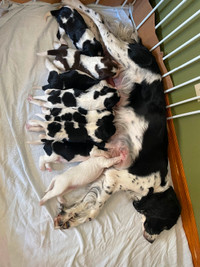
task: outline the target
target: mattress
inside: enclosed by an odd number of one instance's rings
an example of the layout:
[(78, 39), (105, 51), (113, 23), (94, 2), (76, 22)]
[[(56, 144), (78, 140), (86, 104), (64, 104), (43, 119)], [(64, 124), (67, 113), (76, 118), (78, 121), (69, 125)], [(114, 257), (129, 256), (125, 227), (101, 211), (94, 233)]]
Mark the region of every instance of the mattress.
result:
[[(39, 201), (51, 180), (56, 174), (61, 173), (72, 164), (54, 164), (54, 172), (43, 172), (38, 169), (38, 157), (43, 154), (42, 146), (31, 146), (25, 141), (37, 139), (37, 135), (33, 133), (26, 133), (25, 126), (28, 119), (36, 118), (34, 113), (39, 113), (40, 108), (27, 102), (28, 95), (34, 93), (33, 86), (46, 84), (48, 73), (44, 64), (44, 58), (36, 56), (36, 52), (45, 51), (53, 47), (53, 42), (56, 41), (57, 23), (52, 17), (45, 21), (44, 16), (49, 10), (55, 9), (56, 5), (52, 5), (41, 2), (30, 2), (26, 4), (11, 4), (6, 14), (0, 18), (0, 37), (1, 43), (0, 58), (0, 167), (0, 267), (15, 266), (46, 266), (50, 267), (59, 266), (143, 266), (192, 266), (192, 260), (186, 237), (182, 225), (181, 217), (171, 230), (162, 232), (154, 243), (150, 244), (143, 238), (140, 215), (135, 211), (131, 202), (123, 192), (119, 192), (111, 197), (95, 220), (67, 230), (54, 230), (53, 219), (58, 212), (58, 203), (56, 199), (52, 199), (43, 207), (39, 207)], [(131, 25), (127, 12), (120, 9), (104, 9), (99, 10), (111, 21), (115, 18)], [(43, 92), (37, 91), (38, 94)]]

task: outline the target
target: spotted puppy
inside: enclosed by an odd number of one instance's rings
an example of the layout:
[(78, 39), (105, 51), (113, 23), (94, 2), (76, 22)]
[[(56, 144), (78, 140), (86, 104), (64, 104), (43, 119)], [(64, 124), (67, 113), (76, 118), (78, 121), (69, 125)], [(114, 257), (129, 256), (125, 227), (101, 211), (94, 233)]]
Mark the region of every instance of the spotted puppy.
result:
[(76, 88), (72, 89), (67, 89), (63, 90), (57, 89), (45, 89), (45, 95), (39, 96), (29, 96), (28, 99), (29, 102), (37, 105), (42, 107), (53, 108), (79, 107), (88, 110), (96, 110), (111, 109), (118, 103), (120, 98), (117, 90), (111, 87), (107, 87), (108, 83), (104, 80), (84, 91)]
[[(42, 141), (44, 152), (45, 150), (45, 155), (40, 156), (39, 161), (39, 166), (40, 170), (44, 171), (45, 170), (52, 171), (52, 163), (73, 162), (78, 162), (83, 161), (89, 158), (91, 150), (96, 146), (93, 142), (89, 141), (85, 143), (83, 142), (69, 142), (65, 139), (59, 141), (49, 140), (45, 139), (45, 137), (41, 135), (41, 143)], [(98, 148), (102, 149), (105, 147), (100, 145)]]
[[(64, 4), (71, 5), (91, 17), (98, 28), (105, 45), (111, 56), (123, 66), (123, 79), (116, 79), (122, 96), (115, 117), (116, 134), (111, 139), (109, 145), (112, 152), (118, 154), (117, 150), (123, 147), (125, 155), (123, 164), (119, 164), (118, 169), (112, 168), (106, 171), (101, 177), (98, 182), (92, 184), (87, 194), (83, 196), (82, 200), (74, 203), (74, 207), (68, 208), (62, 205), (62, 211), (55, 219), (55, 228), (68, 228), (72, 226), (76, 226), (97, 216), (100, 209), (110, 196), (117, 191), (122, 190), (131, 192), (133, 203), (135, 207), (143, 216), (143, 232), (144, 236), (149, 242), (153, 242), (161, 231), (170, 229), (176, 222), (180, 214), (180, 205), (177, 199), (174, 191), (170, 184), (168, 173), (168, 160), (167, 149), (168, 145), (165, 102), (160, 72), (155, 59), (149, 51), (140, 43), (129, 43), (125, 41), (119, 40), (105, 27), (104, 22), (98, 13), (86, 7), (78, 0), (71, 1), (63, 0)], [(155, 207), (149, 204), (155, 203)]]
[(98, 157), (92, 156), (93, 150), (90, 154), (91, 157), (87, 160), (83, 162), (76, 166), (72, 167), (65, 172), (61, 174), (54, 177), (51, 182), (49, 186), (45, 192), (46, 193), (40, 202), (40, 205), (42, 205), (48, 200), (53, 197), (59, 196), (58, 197), (59, 203), (63, 203), (62, 195), (67, 191), (71, 190), (78, 187), (88, 184), (92, 182), (98, 178), (101, 175), (105, 168), (108, 168), (120, 162), (121, 161), (121, 157), (120, 156), (113, 158), (108, 158), (103, 155)]
[(71, 69), (79, 70), (84, 72), (88, 74), (97, 79), (105, 79), (109, 77), (116, 76), (118, 72), (118, 67), (117, 63), (107, 56), (105, 57), (96, 56), (92, 57), (82, 54), (81, 51), (74, 49), (70, 48), (69, 49), (67, 45), (62, 45), (57, 49), (49, 50), (46, 52), (37, 53), (38, 55), (43, 56), (55, 56), (55, 60), (54, 58), (53, 63), (59, 70), (65, 71)]
[(89, 29), (81, 15), (76, 11), (78, 10), (68, 7), (63, 7), (59, 9), (50, 11), (51, 15), (55, 17), (59, 25), (57, 36), (58, 39), (60, 40), (63, 35), (67, 34), (72, 41), (74, 45), (77, 49), (81, 50), (82, 54), (84, 54), (90, 56), (102, 56), (103, 54), (103, 49), (101, 43), (97, 41), (92, 31)]
[(65, 139), (70, 142), (91, 142), (101, 144), (106, 142), (115, 132), (115, 127), (113, 122), (114, 118), (112, 111), (104, 110), (105, 111), (96, 112), (96, 117), (92, 116), (91, 118), (82, 115), (77, 112), (74, 113), (71, 120), (66, 120), (58, 122), (54, 121), (29, 120), (27, 125), (27, 130), (37, 132), (43, 131), (46, 133), (42, 137), (48, 140), (61, 140)]
[[(100, 149), (104, 149), (105, 143), (96, 144), (88, 141), (87, 143), (79, 142), (77, 143), (69, 142), (65, 139), (58, 141), (45, 139), (45, 135), (40, 135), (41, 140), (37, 141), (27, 142), (33, 144), (39, 143), (43, 144), (43, 148), (45, 152), (45, 155), (39, 157), (39, 167), (42, 171), (46, 170), (51, 171), (52, 169), (51, 164), (61, 162), (71, 162), (82, 161), (88, 158), (92, 149), (97, 146)], [(101, 111), (91, 110), (93, 111), (88, 111), (81, 108), (75, 109), (77, 108), (68, 108), (62, 109), (56, 108), (50, 109), (42, 108), (43, 114), (35, 114), (46, 121), (72, 121), (80, 123), (81, 122), (86, 122), (98, 121)], [(81, 141), (81, 136), (79, 138)]]

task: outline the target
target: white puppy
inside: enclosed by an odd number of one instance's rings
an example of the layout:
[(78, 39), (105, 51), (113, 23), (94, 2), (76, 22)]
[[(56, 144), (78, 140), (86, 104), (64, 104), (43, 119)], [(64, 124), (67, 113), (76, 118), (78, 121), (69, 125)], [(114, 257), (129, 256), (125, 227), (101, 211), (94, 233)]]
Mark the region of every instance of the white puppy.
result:
[(122, 158), (120, 156), (112, 158), (107, 158), (103, 156), (99, 156), (97, 157), (92, 157), (76, 166), (72, 167), (61, 175), (58, 175), (53, 178), (49, 186), (45, 192), (47, 193), (44, 196), (40, 201), (40, 205), (42, 205), (48, 200), (51, 198), (58, 196), (58, 200), (62, 203), (63, 201), (62, 197), (66, 192), (67, 191), (90, 183), (97, 179), (102, 173), (106, 167), (107, 168), (108, 168), (120, 162)]

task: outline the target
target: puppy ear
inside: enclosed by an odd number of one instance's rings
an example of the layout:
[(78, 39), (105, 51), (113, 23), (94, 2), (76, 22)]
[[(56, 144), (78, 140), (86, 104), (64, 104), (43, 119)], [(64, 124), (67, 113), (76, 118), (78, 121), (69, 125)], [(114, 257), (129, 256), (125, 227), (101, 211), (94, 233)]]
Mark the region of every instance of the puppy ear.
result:
[(51, 13), (51, 15), (55, 17), (58, 17), (60, 12), (60, 10), (53, 10), (49, 12)]

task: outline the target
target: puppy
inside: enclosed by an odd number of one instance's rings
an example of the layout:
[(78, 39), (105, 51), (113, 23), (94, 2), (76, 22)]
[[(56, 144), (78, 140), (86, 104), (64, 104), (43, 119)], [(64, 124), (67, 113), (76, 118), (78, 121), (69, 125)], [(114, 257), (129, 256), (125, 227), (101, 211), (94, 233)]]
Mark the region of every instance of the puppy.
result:
[(51, 108), (57, 108), (76, 107), (80, 107), (87, 110), (101, 110), (106, 109), (110, 110), (118, 103), (120, 98), (117, 90), (111, 87), (106, 86), (108, 85), (106, 81), (102, 81), (94, 86), (84, 91), (76, 88), (63, 90), (57, 89), (48, 89), (44, 91), (46, 95), (40, 96), (33, 96), (29, 95), (28, 100), (31, 103), (38, 105), (42, 107)]
[(74, 167), (72, 167), (64, 173), (53, 178), (49, 186), (45, 192), (47, 192), (46, 193), (40, 202), (40, 205), (42, 205), (48, 200), (53, 197), (58, 196), (59, 196), (59, 202), (63, 203), (62, 199), (62, 195), (67, 191), (87, 184), (90, 183), (95, 180), (101, 175), (105, 168), (108, 168), (120, 162), (121, 158), (119, 155), (119, 157), (111, 158), (107, 158), (103, 156), (97, 157), (91, 157), (87, 160)]
[(86, 122), (66, 121), (57, 122), (55, 121), (52, 122), (50, 121), (30, 120), (26, 126), (28, 131), (32, 131), (36, 132), (43, 131), (45, 132), (44, 138), (48, 140), (61, 140), (65, 139), (70, 142), (91, 142), (101, 144), (106, 142), (115, 132), (115, 127), (113, 122), (114, 118), (112, 112), (106, 110), (99, 113), (98, 121), (91, 120), (90, 122), (84, 121)]
[(58, 69), (64, 71), (71, 69), (79, 70), (83, 72), (88, 74), (93, 77), (100, 80), (108, 78), (108, 77), (117, 76), (118, 71), (118, 67), (117, 63), (110, 58), (108, 57), (98, 57), (100, 56), (91, 57), (81, 54), (81, 52), (77, 50), (70, 48), (69, 49), (67, 45), (62, 45), (57, 49), (49, 50), (46, 52), (37, 53), (38, 55), (43, 56), (55, 56), (55, 60), (53, 60), (53, 62)]
[(93, 78), (87, 74), (83, 72), (76, 70), (69, 70), (63, 73), (59, 73), (59, 71), (52, 62), (50, 62), (47, 58), (45, 61), (45, 65), (49, 72), (48, 80), (48, 84), (45, 85), (41, 87), (36, 86), (35, 89), (41, 89), (45, 91), (48, 89), (52, 89), (54, 88), (62, 90), (73, 88), (75, 88), (81, 90), (86, 90), (99, 83), (99, 80)]
[(57, 36), (58, 39), (60, 40), (63, 35), (67, 34), (72, 41), (74, 45), (77, 49), (81, 50), (82, 54), (84, 54), (90, 56), (103, 56), (103, 49), (101, 43), (97, 41), (92, 31), (90, 30), (89, 29), (81, 15), (76, 11), (78, 10), (68, 7), (65, 6), (60, 9), (50, 11), (51, 15), (55, 17), (59, 25)]
[[(73, 162), (78, 162), (83, 161), (89, 158), (91, 150), (97, 145), (92, 142), (82, 143), (84, 142), (69, 142), (65, 139), (59, 141), (49, 140), (46, 139), (41, 136), (41, 141), (43, 145), (43, 148), (45, 152), (45, 155), (40, 156), (39, 161), (39, 166), (40, 170), (44, 171), (45, 170), (52, 171), (52, 167), (51, 165), (52, 163)], [(98, 146), (99, 149), (104, 149), (104, 147)]]
[(85, 123), (97, 122), (101, 117), (101, 115), (102, 113), (107, 115), (110, 113), (104, 110), (86, 110), (82, 108), (74, 108), (68, 107), (70, 108), (54, 108), (50, 109), (42, 108), (42, 110), (43, 114), (36, 114), (36, 116), (37, 116), (44, 120), (51, 122), (55, 121), (59, 122), (66, 121), (70, 121), (80, 123)]

